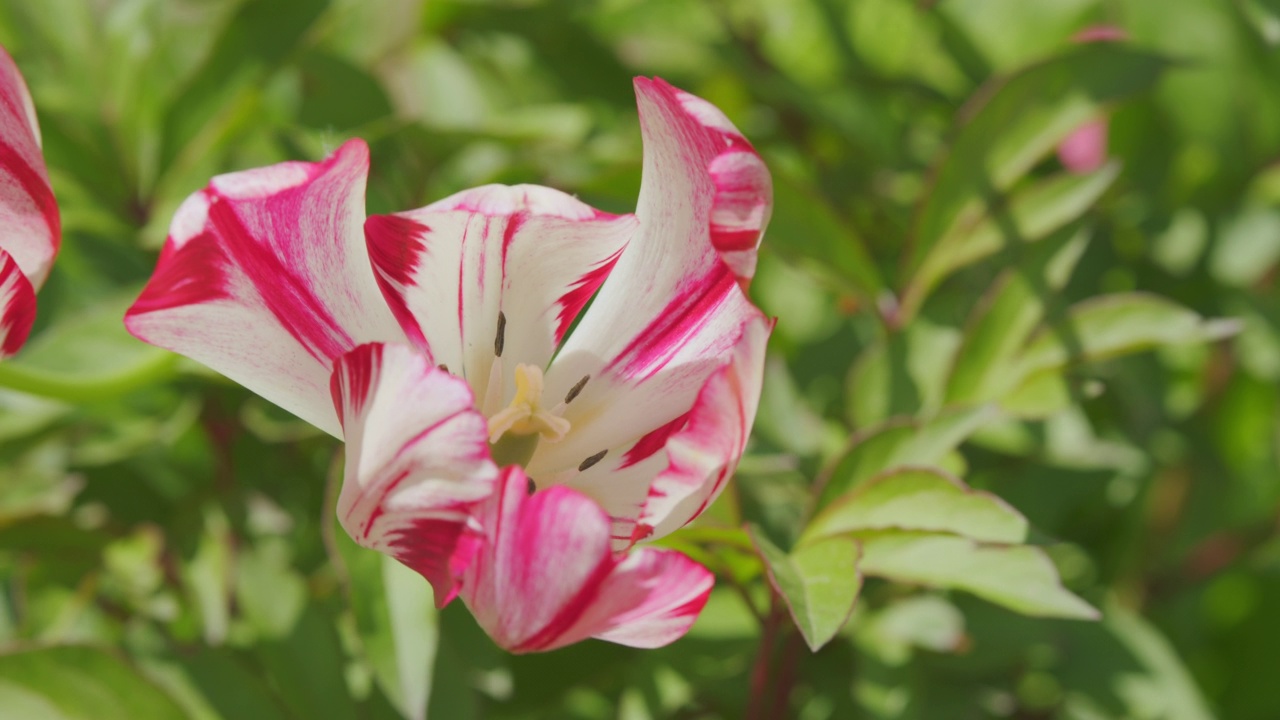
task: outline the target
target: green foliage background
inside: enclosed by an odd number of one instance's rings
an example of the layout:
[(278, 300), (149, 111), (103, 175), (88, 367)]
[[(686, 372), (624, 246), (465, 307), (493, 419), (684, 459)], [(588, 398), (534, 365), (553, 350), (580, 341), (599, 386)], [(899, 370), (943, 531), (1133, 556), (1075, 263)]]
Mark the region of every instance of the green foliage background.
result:
[[(1280, 2), (1268, 0), (612, 0), (600, 3), (472, 0), (0, 0), (0, 36), (31, 84), (66, 233), (30, 345), (0, 369), (0, 719), (669, 718), (1134, 718), (1270, 720), (1280, 716), (1280, 469), (1280, 290)], [(641, 152), (630, 77), (657, 74), (720, 105), (769, 160), (778, 200), (752, 294), (778, 321), (755, 443), (711, 518), (670, 541), (715, 568), (721, 580), (702, 619), (685, 640), (651, 653), (591, 642), (537, 657), (498, 652), (458, 603), (437, 615), (419, 578), (351, 544), (332, 521), (337, 443), (206, 370), (129, 339), (119, 320), (150, 272), (174, 207), (215, 173), (290, 159), (317, 159), (354, 134), (372, 145), (369, 212), (409, 209), (478, 183), (530, 181), (564, 189), (607, 211), (629, 212), (638, 189)], [(1052, 150), (1073, 127), (1109, 116), (1111, 164), (1087, 176), (1064, 173)], [(1100, 22), (1122, 27), (1132, 40), (1123, 46), (1073, 43), (1075, 32)], [(953, 475), (988, 494), (911, 493)], [(1035, 617), (1088, 614), (1076, 595), (1104, 612), (1100, 622)], [(812, 655), (790, 621), (793, 612), (809, 641), (835, 638)], [(761, 553), (785, 599), (771, 592)]]

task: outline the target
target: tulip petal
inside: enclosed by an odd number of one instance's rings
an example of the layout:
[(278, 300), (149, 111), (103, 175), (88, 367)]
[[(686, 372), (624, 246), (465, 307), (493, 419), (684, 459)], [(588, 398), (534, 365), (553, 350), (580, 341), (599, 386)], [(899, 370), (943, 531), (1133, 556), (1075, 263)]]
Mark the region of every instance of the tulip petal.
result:
[(41, 154), (39, 133), (33, 104), (26, 86), (13, 61), (4, 49), (0, 47), (0, 248), (11, 256), (28, 280), (33, 291), (43, 284), (60, 243), (60, 220), (58, 210)]
[(12, 257), (0, 249), (0, 358), (12, 356), (25, 342), (35, 319), (36, 302), (33, 288)]
[(685, 426), (665, 443), (669, 467), (652, 483), (636, 536), (662, 537), (682, 527), (702, 513), (721, 492), (744, 452), (756, 412), (763, 382), (766, 343), (772, 327), (772, 322), (757, 320), (747, 324), (729, 362), (713, 373), (699, 393)]
[(584, 495), (566, 487), (554, 487), (528, 496), (526, 475), (517, 467), (504, 468), (499, 490), (477, 512), (477, 519), (486, 531), (486, 543), (466, 572), (461, 595), (479, 622), (500, 646), (517, 653), (551, 650), (592, 636), (639, 647), (654, 647), (671, 642), (687, 631), (705, 602), (714, 580), (708, 571), (673, 550), (646, 549), (630, 556), (615, 556), (610, 550), (608, 518), (598, 505)]
[(422, 352), (408, 345), (374, 343), (360, 346), (338, 359), (332, 378), (332, 397), (344, 430), (346, 449), (344, 480), (337, 507), (340, 523), (357, 544), (389, 554), (423, 575), (434, 587), (438, 606), (453, 598), (462, 572), (476, 550), (479, 538), (467, 527), (469, 506), (491, 494), (498, 471), (489, 458), (486, 419), (473, 409), (472, 394), (464, 381), (434, 367)]
[(583, 492), (600, 503), (612, 519), (611, 534), (614, 550), (622, 550), (642, 540), (660, 538), (682, 527), (703, 512), (723, 490), (744, 451), (754, 419), (763, 382), (765, 347), (774, 322), (756, 316), (744, 325), (739, 340), (720, 366), (708, 376), (688, 411), (637, 438), (609, 450), (604, 461), (560, 481)]
[(340, 434), (339, 422), (326, 392), (334, 360), (360, 343), (403, 340), (404, 336), (385, 304), (373, 276), (362, 233), (368, 150), (362, 141), (352, 139), (321, 163), (292, 162), (215, 177), (208, 187), (187, 199), (176, 213), (154, 275), (125, 318), (127, 327), (136, 337), (200, 361), (333, 435)]
[(635, 218), (602, 213), (559, 191), (532, 185), (513, 186), (489, 185), (460, 193), (418, 210), (369, 218), (365, 227), (369, 248), (383, 293), (405, 330), (433, 359), (468, 379), (479, 398), (485, 398), (498, 331), (499, 313), (503, 315), (502, 355), (509, 368), (520, 362), (543, 368), (575, 318), (607, 275), (636, 228)]
[(618, 457), (636, 443), (655, 444), (654, 434), (671, 433), (672, 424), (688, 414), (697, 393), (733, 351), (747, 324), (765, 322), (742, 290), (754, 269), (756, 249), (771, 209), (771, 180), (762, 160), (729, 121), (710, 104), (658, 80), (636, 80), (644, 145), (644, 175), (637, 212), (640, 228), (546, 375), (548, 394), (554, 397), (585, 375), (592, 379), (564, 415), (573, 428), (560, 443), (540, 445), (528, 468), (537, 481), (566, 482), (602, 502), (615, 519), (635, 521), (645, 501), (650, 478), (662, 469), (653, 464), (598, 482), (607, 486), (607, 496), (593, 488), (592, 474), (574, 472), (585, 459), (605, 450), (611, 463), (596, 463), (594, 478), (635, 466)]

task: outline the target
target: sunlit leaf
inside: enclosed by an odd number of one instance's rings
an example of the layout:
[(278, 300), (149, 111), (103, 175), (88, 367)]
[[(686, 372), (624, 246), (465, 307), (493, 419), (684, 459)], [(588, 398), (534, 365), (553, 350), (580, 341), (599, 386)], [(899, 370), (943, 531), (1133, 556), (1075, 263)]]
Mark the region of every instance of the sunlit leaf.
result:
[(773, 587), (784, 598), (794, 620), (810, 648), (815, 652), (829, 642), (846, 622), (853, 609), (861, 584), (861, 575), (858, 569), (859, 546), (855, 540), (839, 537), (829, 538), (795, 549), (789, 554), (776, 547), (759, 532), (753, 532), (752, 538), (764, 561)]
[(958, 479), (936, 470), (921, 468), (902, 468), (873, 478), (827, 505), (806, 527), (801, 544), (831, 535), (886, 530), (912, 530), (951, 533), (986, 542), (1021, 543), (1026, 537), (1027, 523), (1024, 517), (997, 497), (988, 493), (971, 489)]
[(19, 720), (185, 720), (186, 715), (178, 705), (158, 687), (142, 676), (118, 655), (97, 648), (78, 646), (65, 646), (23, 650), (0, 655), (0, 714)]
[(863, 573), (903, 582), (965, 591), (1024, 614), (1042, 616), (1084, 619), (1096, 619), (1099, 613), (1090, 605), (1063, 587), (1053, 564), (1040, 548), (1031, 546), (988, 545), (963, 537), (934, 534), (887, 532), (876, 536), (862, 538), (863, 555), (859, 567)]

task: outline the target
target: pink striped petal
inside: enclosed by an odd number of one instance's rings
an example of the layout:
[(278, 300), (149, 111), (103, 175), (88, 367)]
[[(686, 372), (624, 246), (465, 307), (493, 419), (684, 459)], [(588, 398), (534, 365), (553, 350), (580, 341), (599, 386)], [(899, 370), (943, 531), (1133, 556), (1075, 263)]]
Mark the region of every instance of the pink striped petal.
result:
[(363, 141), (352, 139), (321, 163), (292, 162), (215, 177), (206, 188), (187, 199), (174, 216), (169, 236), (151, 280), (125, 318), (128, 329), (138, 338), (196, 359), (336, 436), (341, 430), (327, 391), (334, 360), (360, 343), (403, 340), (404, 336), (383, 300), (372, 271), (363, 238), (364, 196), (369, 151)]
[(682, 527), (702, 513), (718, 496), (733, 473), (745, 449), (757, 408), (762, 385), (766, 345), (773, 323), (760, 319), (748, 323), (728, 363), (712, 374), (698, 395), (685, 426), (665, 443), (669, 466), (652, 484), (639, 524), (638, 537), (662, 537)]
[(461, 595), (483, 628), (500, 646), (517, 653), (552, 650), (593, 636), (636, 647), (655, 647), (672, 642), (686, 632), (705, 603), (714, 581), (710, 572), (675, 551), (647, 548), (630, 555), (615, 555), (610, 550), (608, 517), (592, 500), (569, 488), (555, 487), (529, 495), (525, 473), (515, 466), (504, 469), (499, 490), (477, 512), (477, 519), (486, 531), (486, 543), (466, 572)]
[(25, 343), (35, 319), (36, 303), (34, 289), (11, 256), (0, 249), (0, 358), (12, 356)]
[(12, 59), (4, 49), (0, 47), (0, 249), (11, 256), (28, 280), (33, 291), (43, 284), (60, 243), (60, 217), (40, 150), (40, 137), (33, 104), (25, 83)]
[(587, 494), (601, 504), (611, 518), (611, 535), (615, 550), (625, 549), (644, 539), (658, 539), (684, 526), (708, 508), (728, 483), (746, 446), (756, 412), (762, 385), (765, 346), (774, 323), (758, 316), (747, 322), (734, 348), (694, 395), (691, 408), (672, 420), (616, 448), (611, 448), (602, 461), (562, 482)]
[(479, 539), (467, 526), (469, 506), (491, 494), (498, 471), (489, 458), (486, 419), (473, 409), (472, 394), (464, 381), (434, 367), (425, 355), (408, 345), (374, 343), (360, 346), (338, 359), (332, 378), (332, 398), (343, 426), (346, 443), (344, 480), (337, 507), (340, 522), (356, 543), (389, 554), (423, 575), (433, 586), (439, 606), (453, 598), (462, 573), (477, 548)]
[[(620, 524), (633, 524), (646, 500), (650, 483), (663, 466), (659, 460), (638, 468), (636, 460), (624, 458), (636, 444), (654, 446), (653, 436), (688, 414), (700, 389), (733, 352), (747, 324), (764, 320), (742, 290), (754, 269), (756, 249), (771, 210), (771, 180), (762, 160), (722, 113), (710, 104), (658, 80), (636, 80), (644, 147), (644, 174), (637, 213), (641, 226), (549, 371), (546, 380), (548, 396), (558, 397), (586, 375), (592, 379), (564, 413), (573, 428), (559, 444), (540, 444), (528, 467), (533, 478), (575, 486), (597, 499)], [(603, 450), (607, 457), (579, 474), (580, 465)]]
[(465, 191), (418, 210), (369, 218), (365, 227), (369, 248), (383, 293), (405, 330), (436, 361), (467, 378), (480, 398), (485, 398), (495, 347), (499, 312), (505, 317), (503, 355), (510, 368), (520, 362), (544, 368), (569, 326), (605, 278), (637, 225), (632, 216), (613, 216), (594, 209), (561, 192), (543, 187), (490, 185)]

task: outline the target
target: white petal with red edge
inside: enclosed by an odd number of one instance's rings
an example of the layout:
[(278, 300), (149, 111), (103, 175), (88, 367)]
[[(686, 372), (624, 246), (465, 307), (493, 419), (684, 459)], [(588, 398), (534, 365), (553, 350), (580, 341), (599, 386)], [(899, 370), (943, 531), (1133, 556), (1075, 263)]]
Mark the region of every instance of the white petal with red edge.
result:
[(60, 218), (40, 149), (40, 137), (33, 104), (25, 83), (12, 59), (4, 49), (0, 47), (0, 249), (8, 253), (26, 276), (34, 291), (43, 284), (60, 243)]
[(499, 490), (477, 513), (477, 519), (486, 531), (486, 543), (466, 572), (461, 595), (483, 628), (500, 645), (513, 652), (549, 651), (593, 636), (638, 647), (657, 647), (679, 638), (696, 619), (714, 582), (710, 572), (675, 551), (647, 549), (634, 556), (615, 556), (610, 550), (608, 517), (591, 499), (569, 488), (555, 487), (528, 496), (526, 475), (517, 467), (504, 468)]
[(191, 196), (175, 214), (169, 236), (151, 280), (126, 317), (126, 326), (136, 337), (200, 361), (335, 436), (341, 431), (327, 391), (334, 359), (361, 343), (404, 339), (376, 284), (363, 240), (364, 195), (369, 153), (363, 141), (351, 140), (321, 163), (292, 162), (215, 177), (207, 188)]
[(465, 376), (481, 399), (485, 398), (497, 333), (499, 312), (504, 314), (503, 357), (509, 368), (520, 362), (544, 368), (570, 324), (607, 275), (636, 228), (634, 217), (607, 215), (563, 193), (543, 187), (490, 185), (466, 191), (421, 209), (388, 216), (372, 216), (365, 225), (370, 252), (387, 300), (406, 330), (436, 361)]
[(702, 513), (718, 496), (733, 473), (746, 445), (758, 406), (762, 386), (766, 343), (772, 327), (772, 322), (758, 319), (747, 323), (728, 363), (712, 374), (700, 392), (688, 417), (687, 424), (667, 440), (664, 449), (670, 465), (653, 481), (640, 521), (638, 536), (660, 538), (682, 527)]
[(5, 251), (0, 251), (0, 358), (12, 356), (25, 343), (35, 318), (36, 302), (33, 288), (14, 260)]
[(489, 458), (486, 419), (473, 409), (472, 394), (464, 381), (436, 368), (418, 349), (402, 344), (365, 344), (338, 359), (332, 379), (332, 396), (343, 426), (346, 443), (344, 480), (338, 503), (338, 518), (352, 539), (361, 545), (389, 554), (425, 576), (435, 588), (437, 603), (442, 605), (453, 597), (458, 579), (478, 545), (479, 539), (468, 525), (469, 506), (491, 494), (498, 471)]
[[(567, 482), (602, 501), (613, 516), (635, 518), (647, 493), (649, 475), (636, 471), (604, 477), (635, 465), (621, 463), (617, 456), (633, 444), (686, 413), (709, 376), (724, 364), (748, 322), (762, 322), (762, 316), (742, 291), (755, 265), (755, 252), (771, 209), (771, 181), (762, 161), (743, 137), (713, 105), (661, 82), (641, 79), (636, 82), (644, 144), (644, 174), (637, 216), (641, 226), (546, 376), (549, 396), (555, 397), (587, 374), (593, 379), (564, 414), (573, 428), (561, 443), (540, 445), (528, 468), (538, 481)], [(573, 472), (580, 462), (605, 449), (613, 460), (581, 475)]]

